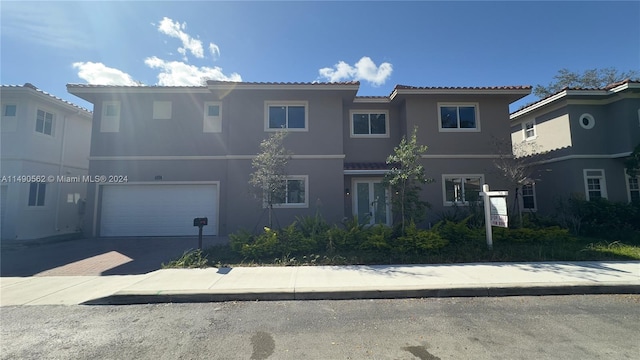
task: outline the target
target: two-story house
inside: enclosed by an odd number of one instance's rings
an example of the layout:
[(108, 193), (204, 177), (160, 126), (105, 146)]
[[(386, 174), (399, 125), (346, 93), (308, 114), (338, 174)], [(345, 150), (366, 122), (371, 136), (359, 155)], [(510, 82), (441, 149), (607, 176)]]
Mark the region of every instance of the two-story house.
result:
[(550, 96), (526, 106), (510, 115), (511, 121), (512, 143), (516, 146), (521, 143), (533, 143), (533, 183), (525, 186), (522, 190), (524, 208), (548, 214), (552, 213), (558, 200), (576, 196), (586, 199), (605, 198), (612, 201), (627, 202), (640, 200), (639, 177), (630, 178), (625, 171), (624, 160), (640, 142), (640, 82), (626, 80), (600, 89), (582, 89), (566, 88)]
[(2, 239), (32, 239), (81, 232), (86, 186), (81, 177), (88, 175), (89, 159), (88, 161), (92, 120), (91, 112), (38, 89), (28, 82), (22, 86), (2, 86), (0, 94), (1, 105), (0, 122), (1, 141), (0, 146), (0, 176), (2, 180), (0, 187), (0, 226)]
[(208, 81), (206, 86), (186, 87), (67, 85), (69, 92), (94, 104), (94, 113), (89, 173), (93, 176), (104, 176), (111, 180), (89, 184), (86, 222), (87, 236), (166, 236), (195, 234), (192, 218), (206, 216), (210, 224), (204, 228), (204, 235), (227, 234), (242, 228), (253, 229), (266, 225), (264, 205), (249, 185), (253, 157), (260, 151), (259, 145), (271, 132), (286, 129), (285, 147), (293, 153), (287, 168), (286, 195), (274, 214), (279, 225), (286, 225), (299, 216), (321, 214), (327, 221), (335, 223), (354, 215), (372, 222), (390, 224), (392, 220), (388, 190), (381, 183), (387, 169), (384, 162), (395, 146), (417, 126), (419, 141), (431, 147), (422, 159), (429, 175), (436, 183), (425, 186), (423, 195), (436, 213), (455, 204), (464, 205), (485, 181), (500, 187), (501, 180), (493, 170), (493, 161), (497, 156), (490, 142), (493, 137), (510, 138), (508, 104), (529, 94), (531, 87), (436, 88), (397, 86), (389, 96), (357, 97), (359, 83), (260, 83)]

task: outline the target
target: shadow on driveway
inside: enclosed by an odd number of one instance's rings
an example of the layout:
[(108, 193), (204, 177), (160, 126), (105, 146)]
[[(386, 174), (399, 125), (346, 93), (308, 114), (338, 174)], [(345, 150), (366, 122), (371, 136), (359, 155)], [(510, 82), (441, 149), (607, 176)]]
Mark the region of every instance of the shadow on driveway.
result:
[[(166, 263), (181, 256), (185, 251), (199, 247), (197, 237), (138, 237), (134, 238), (101, 238), (43, 241), (3, 241), (1, 249), (0, 268), (0, 277), (50, 276), (108, 275), (122, 275), (143, 274), (160, 269), (162, 263)], [(228, 237), (203, 237), (203, 249), (216, 245), (228, 243)]]

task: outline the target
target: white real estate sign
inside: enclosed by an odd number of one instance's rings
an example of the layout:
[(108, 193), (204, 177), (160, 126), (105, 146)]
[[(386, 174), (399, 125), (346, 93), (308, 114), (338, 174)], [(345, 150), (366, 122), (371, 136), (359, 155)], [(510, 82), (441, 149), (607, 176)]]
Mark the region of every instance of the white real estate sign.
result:
[(491, 213), (491, 225), (495, 226), (508, 228), (508, 220), (507, 209), (506, 198), (501, 196), (495, 197), (490, 197)]

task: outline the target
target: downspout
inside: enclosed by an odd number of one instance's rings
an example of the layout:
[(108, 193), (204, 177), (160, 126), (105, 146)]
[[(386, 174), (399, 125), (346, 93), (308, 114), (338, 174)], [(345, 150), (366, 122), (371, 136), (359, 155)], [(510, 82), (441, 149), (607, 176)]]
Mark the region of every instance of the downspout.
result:
[[(66, 124), (67, 116), (63, 116), (63, 121), (62, 130), (63, 130), (61, 142), (61, 149), (60, 154), (58, 176), (64, 175), (61, 173), (63, 172), (64, 162), (66, 133)], [(58, 188), (57, 186), (57, 197), (55, 215), (55, 229), (58, 233), (60, 231), (59, 224), (59, 215), (61, 203), (60, 202), (61, 189), (62, 183), (57, 181)]]

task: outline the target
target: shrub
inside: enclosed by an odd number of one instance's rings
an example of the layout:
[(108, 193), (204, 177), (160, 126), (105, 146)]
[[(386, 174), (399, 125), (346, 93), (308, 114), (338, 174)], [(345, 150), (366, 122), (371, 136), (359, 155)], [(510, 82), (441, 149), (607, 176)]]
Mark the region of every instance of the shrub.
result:
[(442, 248), (450, 242), (446, 239), (442, 238), (438, 232), (421, 229), (416, 228), (415, 223), (411, 222), (405, 229), (405, 235), (397, 237), (392, 241), (392, 248), (395, 253), (417, 255), (421, 254), (429, 250), (433, 250)]
[(206, 255), (203, 254), (202, 250), (198, 249), (196, 250), (191, 250), (185, 251), (179, 259), (170, 261), (168, 264), (161, 263), (161, 268), (204, 268), (209, 266), (209, 262)]
[(569, 228), (574, 234), (608, 238), (611, 239), (623, 237), (634, 233), (640, 231), (640, 205), (632, 203), (612, 202), (605, 199), (599, 199), (588, 201), (575, 196), (572, 196), (567, 199), (560, 199), (557, 204), (556, 208), (557, 212), (557, 217), (562, 226)]
[(437, 223), (432, 230), (440, 235), (440, 237), (452, 243), (458, 243), (473, 240), (481, 240), (485, 237), (483, 229), (476, 228), (472, 229), (467, 225), (468, 217), (459, 222), (446, 221)]
[(559, 242), (574, 241), (575, 237), (571, 236), (568, 230), (555, 226), (556, 227), (540, 228), (536, 229), (530, 228), (517, 228), (513, 229), (509, 228), (493, 228), (494, 239), (497, 241), (505, 241), (520, 243), (548, 243), (556, 241)]

